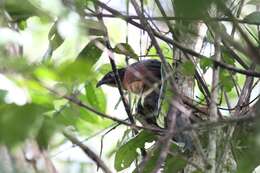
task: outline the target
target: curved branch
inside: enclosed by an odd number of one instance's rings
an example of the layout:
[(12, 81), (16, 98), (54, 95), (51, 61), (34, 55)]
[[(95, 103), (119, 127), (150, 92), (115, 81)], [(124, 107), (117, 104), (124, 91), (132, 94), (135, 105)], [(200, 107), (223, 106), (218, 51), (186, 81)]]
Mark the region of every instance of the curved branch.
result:
[(112, 173), (112, 172), (101, 158), (96, 154), (87, 146), (81, 142), (75, 137), (68, 132), (67, 133), (64, 129), (63, 134), (67, 139), (68, 139), (74, 144), (81, 148), (87, 156), (93, 160), (97, 165), (99, 167), (105, 172), (103, 173)]

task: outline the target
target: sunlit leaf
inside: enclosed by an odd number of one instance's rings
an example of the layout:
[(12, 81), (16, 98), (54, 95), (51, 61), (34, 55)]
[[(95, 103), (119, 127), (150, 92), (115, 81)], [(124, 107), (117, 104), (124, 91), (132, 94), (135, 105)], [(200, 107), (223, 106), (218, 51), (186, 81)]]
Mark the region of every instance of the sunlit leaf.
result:
[(106, 101), (105, 92), (104, 94), (103, 90), (99, 89), (98, 90), (95, 86), (96, 81), (95, 83), (91, 82), (93, 83), (87, 83), (85, 86), (86, 98), (88, 102), (89, 104), (90, 102), (90, 105), (94, 107), (100, 111), (104, 112), (106, 109)]
[(90, 19), (85, 19), (84, 21), (84, 25), (88, 32), (88, 35), (100, 36), (104, 36), (106, 32), (106, 31), (105, 27), (106, 28), (103, 24), (98, 21), (97, 21)]
[(21, 87), (27, 88), (29, 94), (30, 100), (31, 102), (36, 104), (45, 106), (46, 107), (53, 108), (53, 100), (54, 98), (52, 94), (38, 82), (34, 80), (25, 79), (23, 80), (19, 80), (18, 83)]
[(76, 60), (76, 61), (80, 60), (83, 64), (84, 63), (88, 64), (89, 67), (93, 66), (98, 60), (101, 56), (103, 52), (104, 48), (104, 42), (103, 38), (98, 38), (91, 40), (82, 50), (79, 54)]
[(138, 59), (138, 55), (135, 53), (133, 49), (129, 44), (125, 43), (119, 43), (113, 48), (115, 49), (113, 49), (115, 53), (122, 54), (128, 56), (132, 57), (130, 58)]
[(92, 67), (90, 63), (87, 63), (83, 60), (77, 60), (73, 62), (65, 62), (58, 66), (56, 70), (58, 75), (61, 79), (62, 81), (67, 83), (72, 84), (76, 82), (79, 83), (87, 81), (87, 79), (89, 79), (94, 76), (92, 76)]
[[(164, 42), (162, 42), (161, 44), (160, 42), (160, 47), (166, 59), (169, 63), (172, 63), (173, 51), (171, 47), (169, 47), (169, 45)], [(148, 50), (146, 51), (149, 51), (145, 54), (152, 55), (153, 55), (152, 58), (159, 59), (159, 57), (157, 52), (154, 46), (153, 46)]]
[(111, 64), (103, 64), (102, 66), (98, 68), (98, 72), (103, 75), (107, 74), (110, 70), (111, 72)]
[(26, 20), (22, 20), (18, 22), (18, 26), (20, 30), (25, 30), (27, 26), (27, 24)]
[(52, 68), (53, 67), (49, 67), (49, 68), (46, 66), (40, 66), (34, 70), (34, 72), (35, 76), (41, 80), (52, 80), (54, 81), (59, 80), (59, 77)]
[(56, 50), (59, 46), (61, 46), (64, 41), (64, 39), (60, 34), (58, 30), (57, 23), (56, 21), (51, 28), (48, 35), (49, 43), (52, 49), (52, 51)]
[[(94, 82), (87, 82), (85, 85), (85, 94), (83, 94), (79, 96), (80, 100), (87, 104), (91, 107), (100, 112), (103, 112), (103, 114), (106, 110), (106, 98), (104, 93), (102, 89), (96, 89), (95, 84), (96, 84), (95, 80)], [(83, 119), (88, 122), (95, 124), (97, 124), (103, 121), (103, 119), (95, 114), (95, 113), (86, 109), (82, 108), (80, 110), (80, 118)]]

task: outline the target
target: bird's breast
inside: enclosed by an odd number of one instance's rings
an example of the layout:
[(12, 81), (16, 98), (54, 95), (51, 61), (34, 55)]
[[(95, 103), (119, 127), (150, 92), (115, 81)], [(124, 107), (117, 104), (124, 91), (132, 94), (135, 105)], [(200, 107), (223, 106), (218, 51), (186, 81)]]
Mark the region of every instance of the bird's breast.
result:
[(136, 81), (129, 83), (125, 83), (124, 85), (125, 89), (133, 93), (138, 94), (142, 93), (144, 89), (144, 85), (143, 81)]

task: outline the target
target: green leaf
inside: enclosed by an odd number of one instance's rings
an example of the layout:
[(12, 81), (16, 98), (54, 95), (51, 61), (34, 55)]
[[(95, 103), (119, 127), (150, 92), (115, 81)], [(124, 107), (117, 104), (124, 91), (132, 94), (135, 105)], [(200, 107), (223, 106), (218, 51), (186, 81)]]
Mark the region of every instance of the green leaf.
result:
[(18, 57), (20, 58), (0, 58), (0, 67), (3, 69), (16, 69), (14, 70), (18, 73), (27, 74), (31, 74), (34, 70), (35, 66), (36, 67), (35, 63), (34, 65), (29, 64), (27, 59), (23, 57)]
[(48, 81), (49, 80), (56, 81), (54, 80), (59, 80), (59, 76), (56, 73), (52, 68), (53, 67), (42, 66), (40, 66), (34, 70), (34, 75), (38, 78), (42, 80)]
[(191, 63), (193, 62), (189, 60), (185, 62), (182, 64), (182, 66), (181, 70), (184, 75), (189, 76), (193, 76), (195, 73), (195, 67), (193, 63)]
[(26, 20), (22, 20), (18, 22), (18, 26), (20, 30), (25, 30), (27, 26), (27, 24)]
[(87, 64), (91, 67), (92, 66), (98, 61), (102, 54), (104, 49), (104, 39), (102, 38), (97, 38), (92, 40), (82, 49), (82, 50), (79, 54), (76, 60), (77, 61), (79, 60)]
[(225, 63), (232, 65), (235, 65), (235, 60), (229, 52), (230, 51), (226, 50), (223, 46), (222, 53), (222, 57)]
[(0, 89), (0, 103), (4, 102), (5, 96), (7, 95), (8, 91)]
[(198, 0), (194, 1), (186, 0), (174, 0), (175, 13), (177, 17), (182, 17), (203, 18), (207, 17), (207, 9), (209, 9), (211, 5), (215, 0)]
[[(158, 159), (160, 153), (158, 152), (161, 150), (156, 149), (158, 150), (155, 150), (149, 151), (150, 158), (144, 166), (143, 169), (142, 173), (148, 173), (152, 172), (156, 165), (156, 163)], [(137, 167), (133, 172), (134, 173), (138, 173)]]
[(75, 126), (77, 122), (79, 119), (79, 112), (78, 107), (77, 107), (74, 105), (68, 103), (64, 103), (64, 105), (60, 105), (62, 106), (51, 113), (54, 119), (57, 123), (58, 124), (65, 126)]
[(96, 81), (93, 82), (89, 83), (91, 82), (86, 83), (85, 88), (85, 90), (86, 94), (85, 94), (87, 102), (92, 106), (98, 110), (102, 112), (105, 112), (106, 108), (106, 98), (105, 94), (102, 89), (98, 89), (95, 87)]
[(115, 49), (113, 49), (115, 53), (122, 54), (128, 56), (132, 57), (130, 58), (138, 59), (138, 55), (135, 53), (133, 49), (129, 44), (125, 43), (119, 43), (113, 48)]
[(27, 88), (31, 99), (31, 102), (37, 104), (37, 105), (41, 105), (46, 107), (53, 108), (53, 99), (54, 99), (53, 95), (49, 93), (49, 91), (45, 88), (38, 82), (34, 80), (29, 80), (25, 79), (20, 81), (19, 80), (19, 85), (20, 85)]
[(16, 21), (20, 21), (25, 20), (30, 17), (38, 14), (39, 13), (38, 9), (36, 9), (34, 5), (28, 0), (24, 0), (22, 3), (16, 0), (6, 0), (8, 1), (4, 1), (4, 6), (6, 11), (11, 15), (12, 19)]
[(77, 11), (81, 12), (79, 13), (83, 12), (84, 12), (84, 11), (88, 5), (89, 5), (92, 0), (75, 0), (74, 2), (75, 4), (76, 9), (77, 7)]
[[(164, 170), (165, 173), (177, 173), (181, 171), (187, 164), (187, 161), (183, 160), (178, 154), (176, 155), (168, 155), (165, 163)], [(170, 150), (174, 153), (178, 153), (178, 148), (179, 148), (176, 144), (172, 144)]]
[(66, 83), (69, 84), (75, 85), (75, 81), (76, 83), (80, 83), (84, 82), (93, 77), (92, 67), (90, 63), (86, 63), (85, 61), (81, 59), (82, 60), (77, 60), (73, 62), (65, 62), (60, 65), (59, 66), (59, 67), (55, 69), (56, 71), (56, 72), (60, 78), (61, 81)]
[(254, 12), (253, 12), (248, 15), (243, 19), (248, 22), (260, 24), (260, 12), (256, 11)]
[[(166, 159), (165, 164), (163, 168), (164, 171), (162, 172), (169, 173), (177, 173), (183, 169), (186, 166), (187, 162), (179, 157), (177, 156), (168, 155)], [(155, 150), (154, 149), (149, 151), (150, 158), (151, 159), (147, 161), (146, 165), (144, 165), (142, 173), (149, 173), (153, 170), (156, 165), (156, 163), (158, 160), (159, 155), (161, 150), (161, 147), (160, 147)], [(176, 152), (178, 150), (178, 146), (176, 144), (172, 144), (171, 146), (171, 150)], [(133, 172), (133, 173), (137, 173), (137, 169), (136, 168)]]
[[(93, 108), (101, 112), (105, 112), (106, 110), (106, 98), (104, 93), (102, 89), (98, 89), (95, 87), (96, 81), (92, 81), (94, 82), (87, 82), (85, 85), (85, 94), (83, 94), (79, 96), (80, 100), (87, 104)], [(80, 118), (88, 122), (94, 124), (98, 124), (100, 123), (105, 120), (98, 116), (94, 113), (93, 112), (86, 109), (81, 108), (80, 111)]]
[(41, 126), (37, 136), (36, 137), (37, 143), (39, 144), (40, 148), (42, 148), (46, 149), (48, 146), (49, 142), (55, 131), (58, 126), (57, 125), (54, 120), (48, 117), (45, 117), (45, 118)]
[(106, 74), (110, 71), (111, 71), (111, 64), (104, 64), (98, 68), (98, 72), (101, 74), (102, 74), (102, 76)]
[(168, 156), (165, 164), (164, 172), (167, 173), (178, 173), (180, 171), (186, 166), (187, 162), (179, 157), (177, 156)]
[[(237, 173), (253, 172), (254, 168), (255, 168), (259, 165), (260, 161), (259, 155), (260, 151), (260, 142), (259, 144), (260, 136), (260, 132), (259, 123), (260, 123), (259, 119), (255, 119), (255, 121), (253, 122), (247, 122), (242, 124), (240, 123), (237, 127), (235, 131), (234, 138), (232, 142), (233, 147), (232, 151), (235, 155), (236, 160), (237, 164)], [(257, 104), (256, 108), (260, 108), (260, 101), (258, 101), (258, 106)], [(260, 113), (256, 113), (257, 116)]]
[(223, 87), (225, 90), (225, 91), (230, 92), (234, 86), (233, 81), (232, 83), (232, 79), (229, 73), (225, 70), (220, 70), (220, 82)]
[(97, 21), (90, 19), (85, 19), (84, 21), (85, 29), (86, 27), (88, 31), (88, 35), (100, 36), (104, 36), (106, 32), (106, 26), (105, 26), (101, 23), (98, 21)]
[(42, 114), (47, 110), (45, 107), (34, 104), (27, 104), (23, 106), (18, 106), (13, 104), (7, 105), (9, 104), (3, 104), (1, 105), (0, 106), (0, 113), (1, 111), (0, 120), (0, 143), (3, 143), (10, 147), (11, 147), (19, 143), (24, 141), (30, 134), (35, 134), (38, 128), (38, 124), (42, 122), (43, 117)]
[(141, 131), (137, 136), (130, 140), (118, 149), (115, 156), (115, 161), (114, 166), (117, 171), (120, 171), (129, 167), (131, 164), (137, 157), (138, 156), (137, 149), (144, 148), (145, 143), (147, 142), (151, 142), (155, 140), (155, 138), (154, 134), (151, 133), (146, 131)]
[(56, 50), (59, 46), (61, 46), (64, 41), (63, 37), (59, 34), (59, 32), (57, 28), (57, 22), (55, 22), (51, 28), (48, 35), (49, 43), (52, 49), (52, 51)]
[(201, 68), (203, 71), (204, 74), (208, 69), (209, 68), (213, 66), (212, 60), (208, 58), (204, 58), (200, 59), (199, 63)]

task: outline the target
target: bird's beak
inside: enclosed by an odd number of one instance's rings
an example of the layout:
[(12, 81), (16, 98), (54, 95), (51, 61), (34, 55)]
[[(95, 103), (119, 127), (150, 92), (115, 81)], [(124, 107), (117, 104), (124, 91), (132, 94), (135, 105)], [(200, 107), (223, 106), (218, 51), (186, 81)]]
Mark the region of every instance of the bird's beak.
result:
[(104, 84), (108, 84), (109, 85), (113, 80), (113, 78), (105, 76), (96, 84), (96, 86), (97, 88)]
[(97, 88), (106, 83), (103, 79), (101, 80), (96, 84), (96, 88)]

